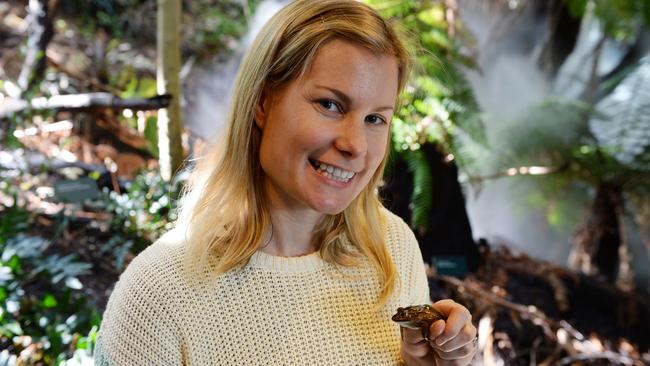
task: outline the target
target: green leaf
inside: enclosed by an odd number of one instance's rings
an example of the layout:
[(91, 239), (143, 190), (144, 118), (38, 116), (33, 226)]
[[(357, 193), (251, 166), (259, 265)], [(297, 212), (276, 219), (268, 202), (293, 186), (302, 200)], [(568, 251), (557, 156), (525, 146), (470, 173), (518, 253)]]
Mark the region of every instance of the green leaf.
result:
[(567, 2), (567, 6), (569, 10), (569, 12), (573, 17), (578, 18), (582, 17), (584, 14), (588, 0), (570, 0)]
[(447, 25), (445, 19), (445, 12), (444, 8), (441, 4), (437, 4), (439, 5), (422, 11), (417, 14), (417, 18), (425, 24), (434, 27), (445, 29)]
[(152, 116), (146, 118), (144, 134), (145, 137), (148, 142), (148, 149), (156, 159), (159, 155), (158, 146), (158, 135), (157, 118)]
[(411, 200), (413, 205), (411, 225), (415, 228), (424, 229), (428, 228), (428, 219), (433, 203), (433, 184), (431, 170), (424, 154), (421, 150), (407, 151), (402, 155), (407, 163), (409, 170), (413, 175), (414, 185)]
[(2, 334), (9, 336), (16, 335), (23, 335), (23, 330), (20, 325), (19, 323), (14, 321), (15, 322), (10, 322), (4, 325), (0, 326), (0, 330)]
[(57, 306), (57, 301), (54, 295), (53, 295), (49, 293), (45, 295), (41, 302), (41, 306), (45, 308), (53, 308)]

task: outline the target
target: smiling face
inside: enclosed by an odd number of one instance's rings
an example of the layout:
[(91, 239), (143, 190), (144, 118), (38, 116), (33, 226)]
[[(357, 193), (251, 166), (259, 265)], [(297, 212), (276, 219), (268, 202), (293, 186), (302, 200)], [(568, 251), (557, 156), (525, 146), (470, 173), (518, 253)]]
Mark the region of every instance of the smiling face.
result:
[(271, 207), (305, 213), (336, 214), (344, 210), (357, 195), (365, 188), (380, 164), (385, 154), (389, 137), (389, 127), (398, 88), (398, 68), (396, 59), (388, 55), (376, 55), (362, 46), (339, 40), (332, 40), (321, 47), (316, 54), (311, 66), (301, 78), (292, 81), (280, 90), (268, 90), (256, 110), (255, 121), (262, 131), (262, 139), (260, 149), (260, 162), (265, 175), (265, 193)]

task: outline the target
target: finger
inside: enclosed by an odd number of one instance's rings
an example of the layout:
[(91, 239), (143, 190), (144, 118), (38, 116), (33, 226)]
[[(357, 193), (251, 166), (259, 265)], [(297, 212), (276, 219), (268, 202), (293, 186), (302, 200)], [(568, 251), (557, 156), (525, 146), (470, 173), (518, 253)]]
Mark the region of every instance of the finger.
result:
[(407, 353), (415, 357), (424, 357), (430, 352), (431, 348), (428, 342), (423, 338), (421, 330), (415, 329), (411, 329), (400, 327), (400, 331), (402, 336), (402, 346)]
[(441, 352), (434, 350), (436, 353), (436, 357), (446, 361), (460, 360), (473, 356), (476, 350), (472, 347), (467, 349), (463, 348), (449, 352)]
[(432, 340), (431, 345), (434, 348), (443, 352), (450, 352), (473, 344), (476, 338), (477, 331), (473, 324), (469, 323), (466, 323), (462, 330), (454, 337), (441, 345), (436, 344), (437, 340), (438, 339)]
[(433, 341), (434, 340), (444, 332), (446, 325), (446, 321), (441, 319), (434, 322), (430, 325), (429, 332), (429, 339)]
[(443, 333), (436, 338), (436, 345), (440, 346), (456, 336), (467, 323), (471, 323), (471, 315), (465, 307), (450, 300), (442, 300), (435, 303), (434, 306), (440, 311), (447, 316), (445, 329)]
[(412, 329), (401, 327), (402, 337), (403, 342), (409, 345), (416, 345), (422, 343), (427, 343), (423, 336), (421, 329)]
[(455, 359), (446, 359), (442, 358), (436, 353), (434, 357), (436, 362), (435, 364), (438, 366), (466, 366), (471, 364), (473, 359), (477, 352), (475, 348), (469, 355)]

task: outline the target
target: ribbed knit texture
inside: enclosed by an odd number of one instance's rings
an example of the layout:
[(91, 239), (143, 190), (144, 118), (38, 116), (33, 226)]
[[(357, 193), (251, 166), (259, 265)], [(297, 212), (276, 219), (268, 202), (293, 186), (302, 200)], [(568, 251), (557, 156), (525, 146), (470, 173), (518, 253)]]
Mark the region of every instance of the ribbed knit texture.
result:
[[(428, 287), (421, 254), (413, 233), (401, 219), (385, 210), (388, 217), (387, 240), (389, 251), (398, 269), (401, 285), (379, 313), (371, 311), (379, 291), (377, 276), (369, 261), (364, 258), (359, 266), (338, 269), (322, 260), (318, 252), (298, 257), (277, 257), (257, 251), (244, 268), (230, 271), (213, 279), (207, 275), (189, 284), (181, 275), (184, 251), (183, 243), (170, 232), (136, 257), (120, 278), (109, 300), (100, 330), (95, 353), (95, 364), (100, 365), (387, 365), (401, 364), (399, 327), (389, 319), (397, 307), (429, 303)], [(357, 277), (352, 280), (340, 273)]]

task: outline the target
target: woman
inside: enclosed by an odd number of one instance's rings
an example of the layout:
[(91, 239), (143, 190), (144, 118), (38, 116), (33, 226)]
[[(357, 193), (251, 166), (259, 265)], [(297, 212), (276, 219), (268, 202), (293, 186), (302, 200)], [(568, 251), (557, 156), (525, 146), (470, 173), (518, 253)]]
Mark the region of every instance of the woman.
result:
[(391, 119), (399, 92), (404, 86), (409, 67), (409, 55), (393, 30), (374, 10), (353, 0), (298, 0), (285, 7), (263, 28), (242, 65), (237, 79), (227, 135), (208, 157), (200, 161), (182, 213), (182, 224), (141, 253), (122, 275), (108, 303), (98, 341), (95, 361), (99, 364), (193, 365), (266, 364), (381, 365), (405, 363), (411, 365), (468, 364), (476, 350), (474, 329), (469, 311), (449, 299), (433, 304), (447, 318), (432, 324), (427, 342), (419, 331), (401, 329), (389, 319), (399, 306), (429, 303), (427, 282), (419, 248), (407, 224), (383, 208), (376, 193), (388, 152)]

